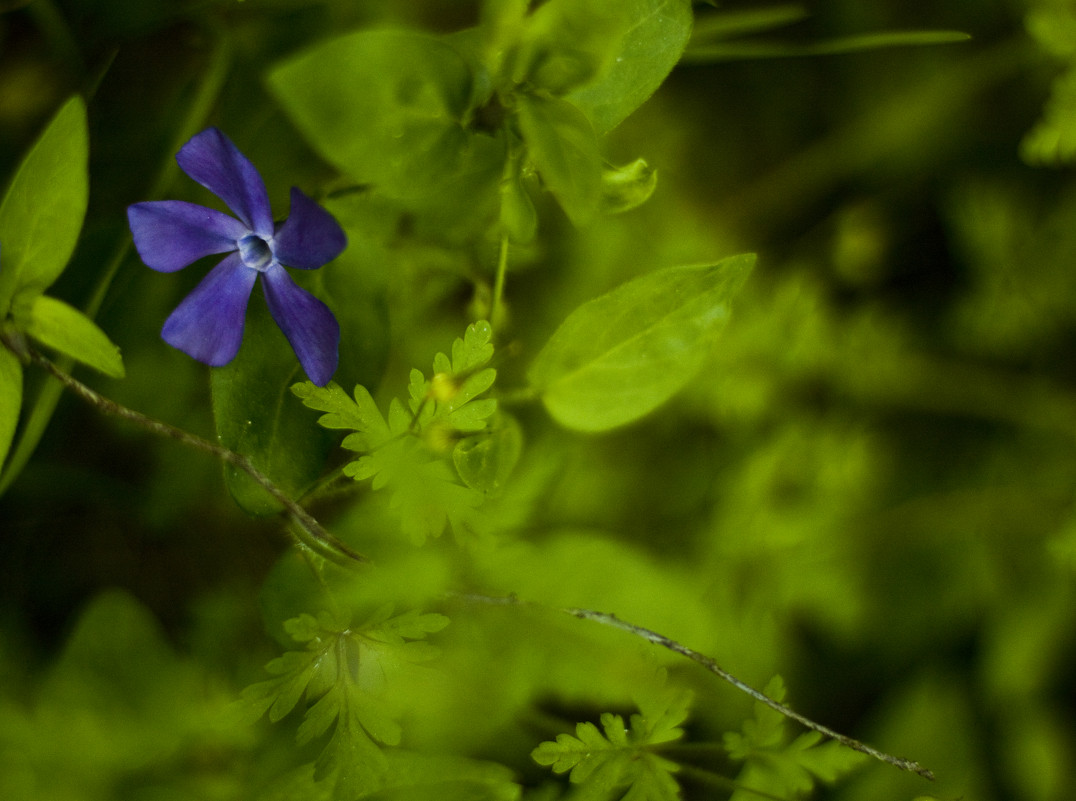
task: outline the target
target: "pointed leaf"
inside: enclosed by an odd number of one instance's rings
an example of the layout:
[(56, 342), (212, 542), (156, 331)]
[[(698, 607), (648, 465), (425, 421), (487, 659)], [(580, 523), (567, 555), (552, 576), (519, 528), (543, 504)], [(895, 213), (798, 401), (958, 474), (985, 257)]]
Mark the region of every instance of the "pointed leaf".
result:
[(743, 283), (755, 260), (753, 253), (732, 257), (712, 265), (668, 268), (640, 277), (578, 308), (563, 323), (535, 359), (528, 376), (553, 418), (566, 427), (586, 431), (599, 431), (626, 424), (650, 412), (684, 386), (699, 368), (714, 340), (729, 318), (731, 298)]
[(69, 100), (57, 113), (21, 163), (0, 205), (0, 242), (3, 248), (3, 262), (0, 271), (0, 321), (6, 317), (16, 292), (23, 289), (42, 292), (55, 281), (67, 264), (75, 247), (85, 214), (88, 196), (88, 137), (85, 106), (81, 98), (76, 96)]
[(618, 0), (630, 20), (630, 25), (620, 41), (618, 53), (612, 60), (608, 69), (595, 81), (585, 84), (566, 97), (587, 115), (598, 134), (608, 133), (652, 95), (679, 60), (691, 34), (692, 16), (690, 0)]
[(125, 373), (119, 349), (96, 324), (81, 312), (65, 303), (45, 295), (38, 295), (30, 306), (26, 332), (41, 343), (81, 362), (113, 378), (123, 378)]
[(578, 225), (583, 225), (597, 212), (601, 191), (601, 160), (596, 136), (590, 122), (580, 110), (566, 100), (546, 95), (521, 95), (518, 102), (519, 125), (528, 149), (528, 153), (544, 183), (553, 194), (571, 220)]

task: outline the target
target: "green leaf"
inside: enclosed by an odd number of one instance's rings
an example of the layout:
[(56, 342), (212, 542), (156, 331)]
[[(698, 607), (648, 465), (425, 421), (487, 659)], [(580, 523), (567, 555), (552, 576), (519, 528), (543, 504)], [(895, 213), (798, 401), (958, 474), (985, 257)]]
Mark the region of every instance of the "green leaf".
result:
[(324, 158), (359, 181), (374, 184), (393, 197), (405, 198), (425, 195), (439, 185), (454, 179), (465, 168), (470, 147), (462, 122), (471, 98), (472, 75), (464, 58), (446, 42), (431, 36), (404, 31), (364, 30), (329, 41), (276, 65), (268, 75), (268, 86), (305, 137)]
[(1024, 161), (1033, 165), (1050, 165), (1055, 166), (1071, 163), (1076, 155), (1076, 68), (1070, 68), (1054, 81), (1042, 117), (1020, 143), (1020, 155)]
[(601, 209), (604, 213), (611, 214), (623, 213), (637, 207), (650, 198), (657, 186), (657, 171), (650, 167), (645, 160), (640, 158), (630, 164), (620, 167), (606, 165), (602, 172)]
[(125, 372), (119, 349), (96, 324), (81, 312), (65, 303), (45, 295), (38, 295), (32, 302), (29, 308), (26, 332), (41, 343), (83, 363), (113, 378), (124, 378)]
[(577, 225), (584, 225), (597, 211), (601, 193), (601, 159), (595, 134), (590, 122), (580, 110), (568, 101), (547, 95), (525, 94), (519, 97), (517, 106), (519, 125), (531, 160), (546, 186), (554, 195), (570, 219)]
[(558, 96), (600, 77), (620, 52), (616, 47), (623, 39), (632, 20), (622, 0), (549, 0), (537, 6), (527, 19), (520, 38), (520, 46), (515, 56), (511, 81), (515, 85), (525, 84)]
[(3, 249), (3, 261), (0, 270), (0, 320), (7, 318), (15, 293), (25, 290), (40, 293), (53, 283), (69, 261), (78, 239), (86, 209), (88, 196), (88, 137), (85, 106), (81, 98), (75, 95), (60, 109), (22, 161), (0, 205), (0, 245)]
[(542, 743), (530, 754), (537, 764), (549, 767), (556, 773), (570, 772), (569, 779), (572, 784), (581, 785), (593, 795), (604, 797), (615, 791), (627, 789), (622, 798), (638, 801), (674, 801), (679, 798), (679, 787), (671, 774), (679, 770), (676, 764), (652, 752), (648, 747), (673, 741), (683, 736), (683, 730), (679, 726), (686, 718), (691, 699), (690, 692), (667, 691), (649, 704), (647, 712), (632, 715), (629, 728), (619, 714), (603, 713), (600, 718), (602, 729), (589, 722), (577, 723), (576, 736), (560, 733), (555, 740)]
[(692, 378), (711, 348), (715, 337), (729, 319), (730, 301), (755, 263), (754, 254), (744, 254), (710, 265), (666, 268), (636, 279), (576, 309), (557, 330), (532, 363), (528, 376), (552, 417), (565, 427), (587, 431), (599, 431), (626, 424), (652, 411), (679, 390)]
[[(242, 346), (236, 358), (229, 364), (211, 371), (212, 405), (220, 445), (246, 456), (289, 497), (298, 499), (321, 474), (335, 437), (317, 424), (287, 390), (300, 368), (293, 352), (257, 292), (248, 309)], [(281, 505), (246, 473), (227, 465), (224, 469), (225, 483), (238, 505), (251, 515), (267, 515), (280, 511)]]
[(608, 133), (648, 99), (662, 83), (679, 60), (691, 34), (692, 13), (690, 0), (617, 0), (621, 13), (628, 17), (629, 24), (608, 67), (597, 80), (580, 87), (565, 97), (587, 115), (598, 135)]
[(516, 419), (501, 411), (487, 431), (460, 440), (453, 449), (453, 462), (462, 481), (469, 487), (489, 495), (497, 494), (503, 487), (514, 468), (522, 452), (523, 442), (522, 428)]
[(0, 344), (0, 467), (2, 467), (11, 443), (18, 420), (21, 406), (23, 377), (22, 372), (22, 365), (14, 354)]
[[(867, 757), (834, 741), (820, 743), (822, 736), (817, 732), (807, 732), (789, 742), (787, 731), (788, 722), (784, 716), (761, 702), (755, 702), (755, 717), (744, 722), (741, 733), (725, 733), (724, 744), (731, 758), (746, 763), (736, 781), (737, 788), (729, 801), (750, 801), (761, 793), (782, 797), (800, 797), (810, 793), (818, 781), (832, 783), (862, 763)], [(778, 702), (784, 701), (786, 693), (782, 679), (776, 675), (766, 686), (764, 693)]]

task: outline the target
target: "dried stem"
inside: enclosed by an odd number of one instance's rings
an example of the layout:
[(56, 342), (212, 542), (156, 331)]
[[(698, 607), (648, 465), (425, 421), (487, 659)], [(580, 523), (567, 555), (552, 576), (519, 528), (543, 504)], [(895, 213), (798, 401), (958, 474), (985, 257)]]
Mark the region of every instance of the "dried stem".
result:
[[(576, 618), (591, 621), (626, 632), (686, 657), (753, 698), (807, 728), (834, 740), (849, 748), (891, 765), (901, 770), (914, 773), (933, 782), (934, 778), (933, 772), (914, 761), (890, 755), (860, 741), (835, 731), (804, 716), (747, 684), (719, 666), (715, 660), (661, 634), (625, 621), (612, 614), (578, 608), (557, 608), (558, 611)], [(497, 605), (545, 607), (510, 596), (497, 597), (472, 594), (454, 596), (469, 601)]]
[(283, 506), (294, 525), (294, 534), (301, 543), (329, 560), (346, 567), (369, 563), (368, 559), (355, 551), (325, 530), (313, 516), (280, 489), (245, 456), (163, 422), (154, 419), (102, 396), (64, 371), (26, 342), (21, 342), (13, 350), (24, 355), (59, 381), (62, 385), (99, 410), (137, 425), (159, 436), (168, 438), (215, 456), (225, 463), (245, 472)]

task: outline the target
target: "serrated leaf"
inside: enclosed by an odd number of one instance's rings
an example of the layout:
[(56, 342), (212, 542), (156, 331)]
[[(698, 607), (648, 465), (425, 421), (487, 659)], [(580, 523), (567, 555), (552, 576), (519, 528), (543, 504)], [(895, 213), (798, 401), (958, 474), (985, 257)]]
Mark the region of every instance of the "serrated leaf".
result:
[(523, 94), (518, 98), (517, 109), (519, 125), (530, 158), (545, 185), (555, 197), (575, 225), (584, 225), (596, 214), (601, 194), (601, 160), (597, 139), (590, 121), (577, 107), (564, 99), (538, 94)]
[[(320, 475), (335, 439), (332, 433), (317, 424), (288, 390), (300, 369), (290, 346), (257, 294), (248, 307), (243, 340), (239, 353), (228, 365), (211, 370), (210, 379), (214, 420), (220, 445), (245, 456), (281, 490), (291, 498), (299, 498)], [(224, 472), (226, 486), (240, 507), (253, 516), (279, 513), (282, 505), (245, 472), (227, 465)]]
[(0, 270), (0, 322), (7, 317), (15, 294), (21, 291), (41, 293), (55, 281), (69, 261), (78, 239), (86, 209), (88, 196), (88, 136), (85, 106), (81, 98), (76, 95), (63, 105), (21, 162), (0, 205), (0, 242), (3, 248), (3, 264)]
[(756, 260), (753, 253), (731, 257), (712, 265), (669, 268), (642, 276), (574, 310), (538, 354), (527, 375), (552, 417), (563, 426), (584, 431), (601, 431), (628, 423), (655, 409), (683, 387), (696, 373), (730, 315), (730, 300), (742, 284)]
[(122, 358), (119, 349), (95, 323), (78, 310), (61, 301), (45, 295), (39, 295), (30, 303), (25, 331), (40, 343), (114, 378), (123, 378), (125, 374)]
[(351, 429), (357, 432), (344, 440), (344, 447), (358, 451), (368, 450), (378, 446), (390, 437), (389, 427), (367, 389), (359, 384), (355, 387), (353, 400), (340, 387), (331, 381), (326, 387), (318, 387), (309, 381), (291, 386), (291, 390), (309, 408), (325, 412), (317, 421), (319, 425), (331, 429)]
[(23, 380), (22, 365), (14, 354), (0, 344), (0, 467), (2, 467), (8, 451), (18, 422), (21, 405)]
[(621, 13), (628, 19), (628, 25), (607, 68), (597, 80), (581, 86), (566, 97), (587, 116), (598, 134), (605, 134), (617, 126), (655, 92), (677, 63), (689, 39), (692, 25), (691, 0), (617, 0)]

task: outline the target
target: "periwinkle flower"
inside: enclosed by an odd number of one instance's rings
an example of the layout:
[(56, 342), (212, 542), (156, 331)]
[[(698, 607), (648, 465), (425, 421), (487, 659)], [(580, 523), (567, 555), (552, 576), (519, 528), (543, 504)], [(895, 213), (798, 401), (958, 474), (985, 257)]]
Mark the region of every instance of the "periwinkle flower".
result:
[(339, 255), (346, 246), (346, 236), (332, 215), (295, 187), (291, 190), (290, 216), (278, 227), (273, 222), (266, 187), (256, 168), (220, 130), (211, 127), (188, 140), (175, 157), (183, 172), (218, 196), (238, 218), (186, 201), (151, 201), (128, 206), (128, 220), (137, 252), (148, 267), (163, 272), (174, 272), (209, 254), (228, 253), (167, 318), (162, 330), (163, 340), (198, 360), (214, 367), (226, 364), (236, 356), (242, 340), (246, 307), (256, 279), (260, 276), (270, 313), (289, 341), (309, 379), (323, 387), (336, 372), (340, 327), (327, 306), (295, 283), (282, 265), (307, 270), (319, 268)]

